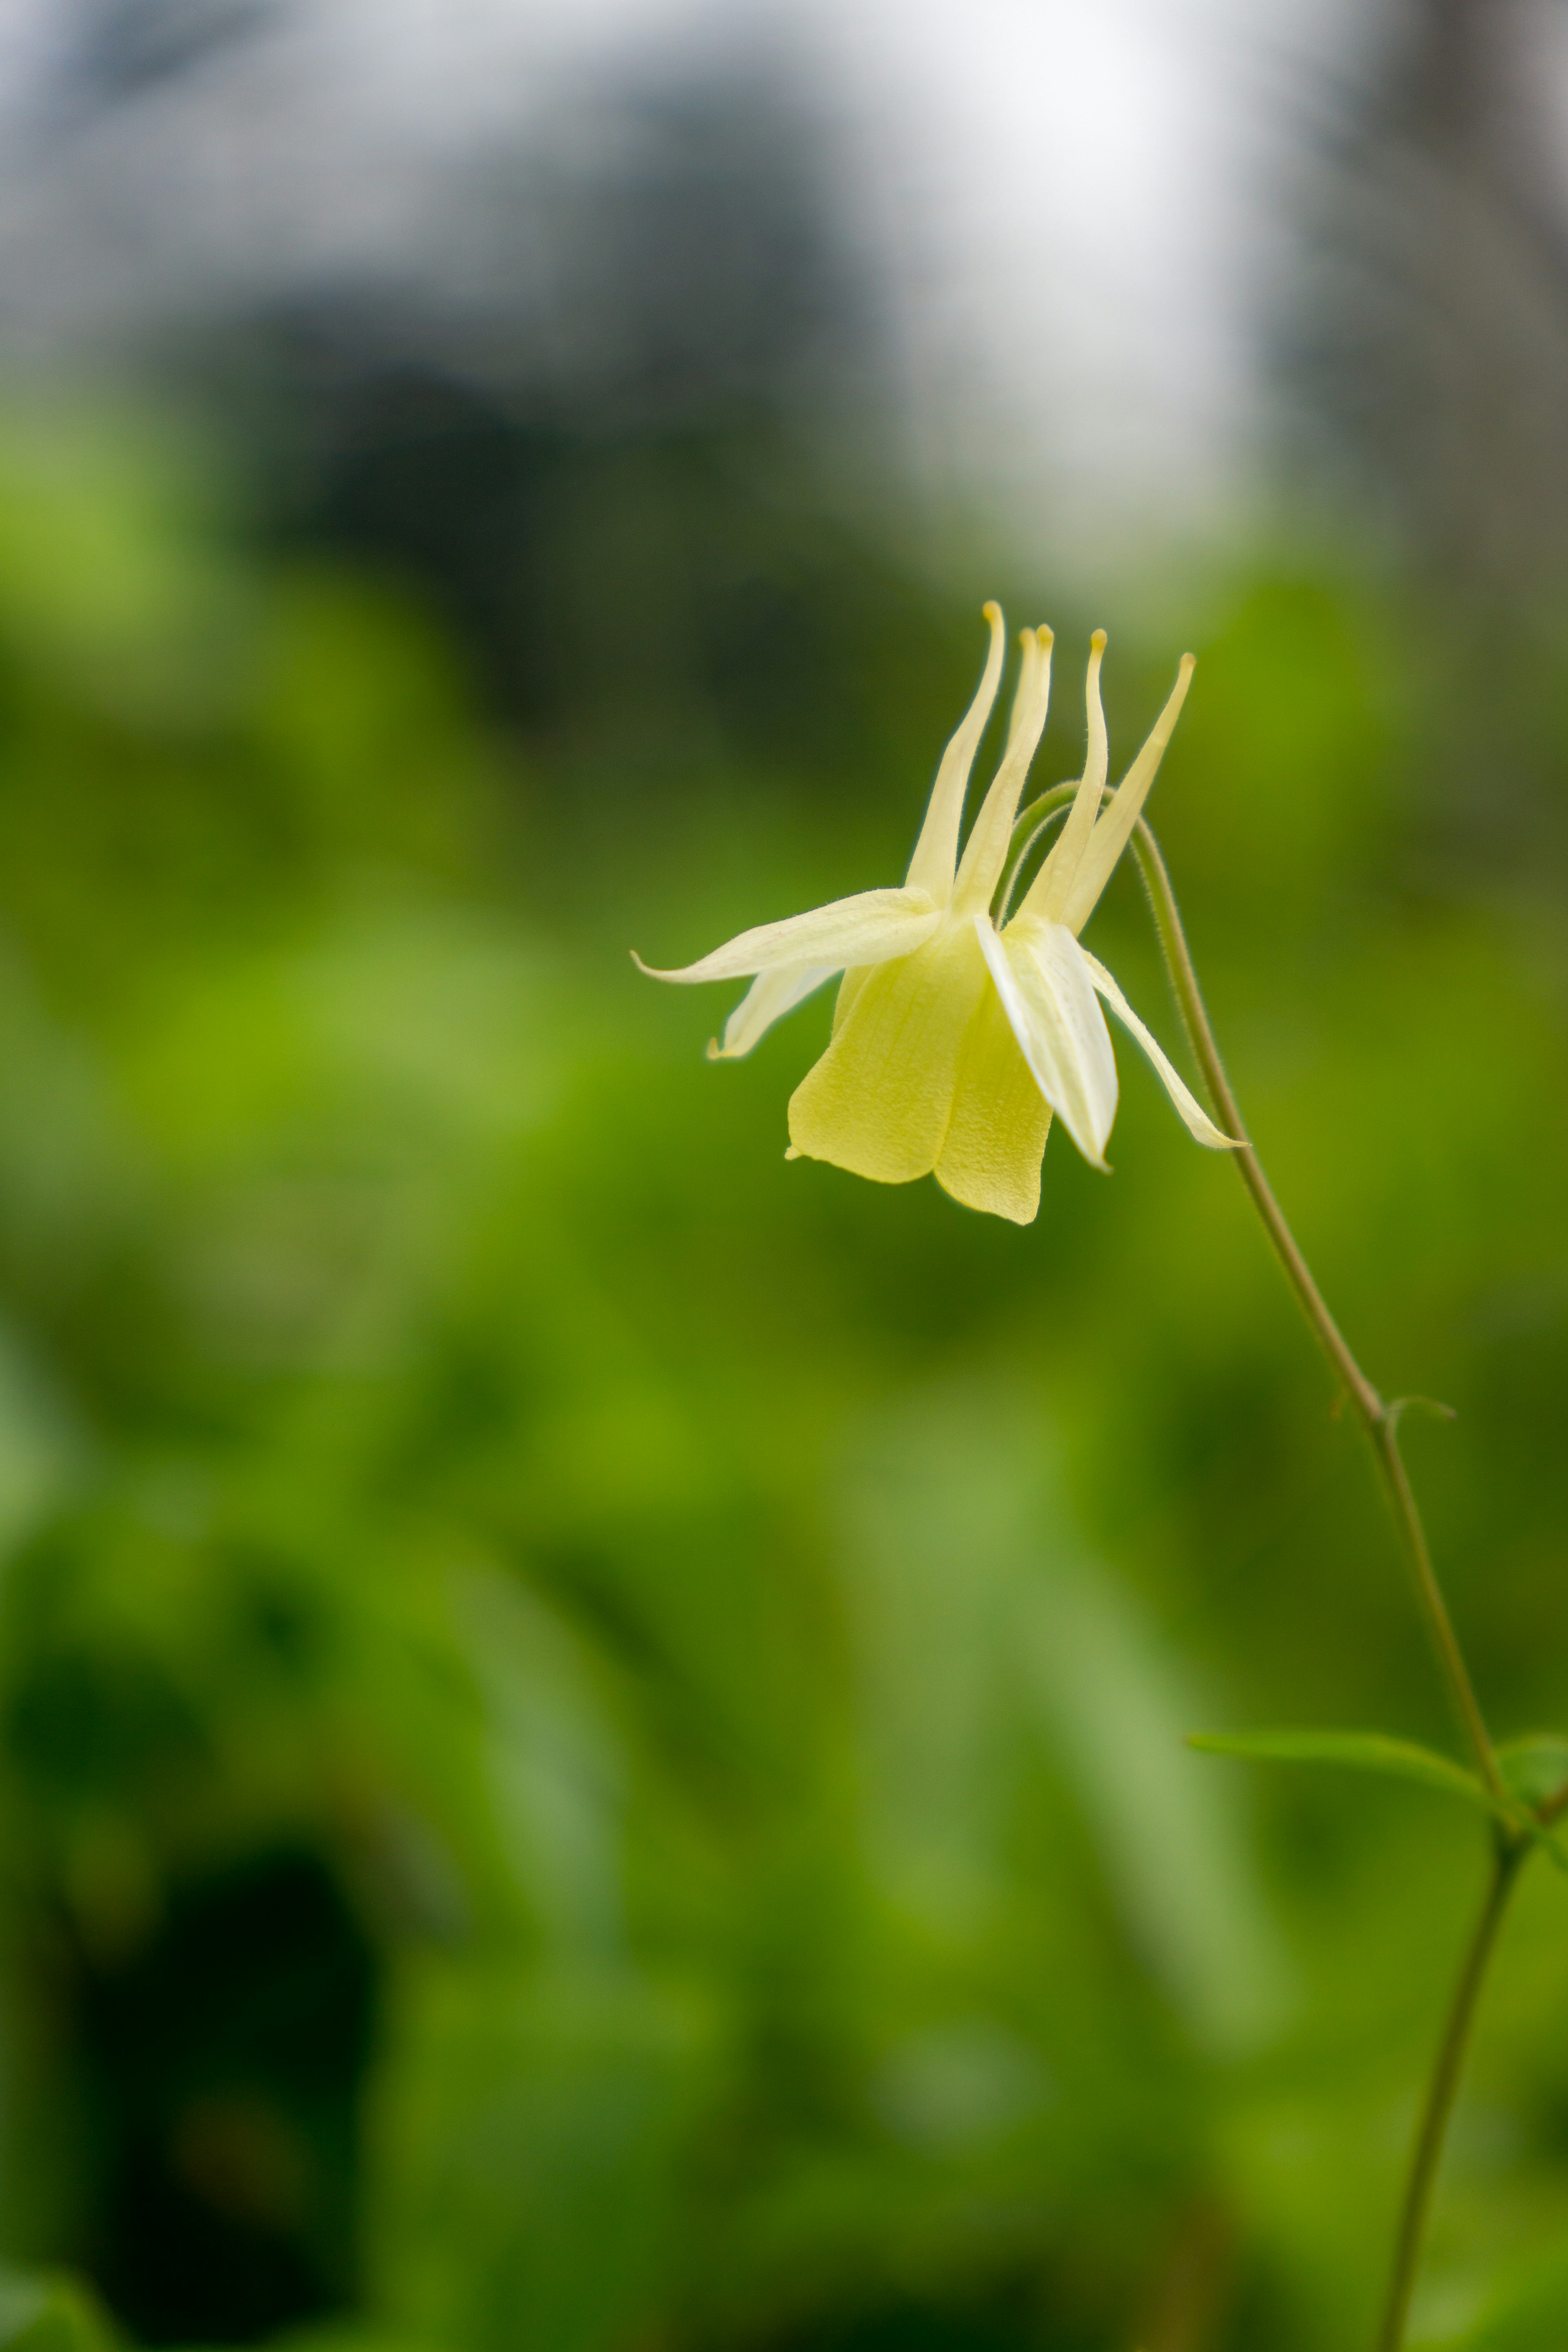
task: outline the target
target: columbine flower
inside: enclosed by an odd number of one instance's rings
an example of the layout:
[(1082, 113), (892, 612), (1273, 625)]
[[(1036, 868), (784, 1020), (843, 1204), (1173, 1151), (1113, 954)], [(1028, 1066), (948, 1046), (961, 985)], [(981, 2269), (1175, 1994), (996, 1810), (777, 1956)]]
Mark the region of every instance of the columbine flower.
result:
[(1145, 1050), (1193, 1136), (1212, 1148), (1228, 1147), (1102, 965), (1079, 945), (1079, 937), (1127, 844), (1179, 713), (1194, 663), (1184, 656), (1176, 686), (1121, 788), (1101, 810), (1109, 752), (1099, 682), (1105, 633), (1095, 633), (1089, 668), (1087, 763), (1061, 834), (1012, 919), (996, 929), (991, 907), (1005, 871), (1022, 790), (1046, 720), (1052, 635), (1047, 627), (1023, 633), (1023, 662), (1003, 760), (959, 858), (960, 824), (969, 772), (1001, 679), (1005, 641), (1000, 608), (984, 608), (993, 636), (979, 693), (944, 753), (904, 887), (867, 891), (742, 934), (688, 968), (649, 975), (684, 983), (756, 976), (710, 1056), (744, 1055), (779, 1018), (835, 974), (843, 972), (829, 1045), (790, 1100), (790, 1156), (820, 1159), (876, 1181), (901, 1183), (931, 1172), (959, 1202), (1026, 1223), (1037, 1214), (1041, 1157), (1054, 1110), (1089, 1161), (1100, 1169), (1118, 1100), (1118, 1079), (1101, 997)]

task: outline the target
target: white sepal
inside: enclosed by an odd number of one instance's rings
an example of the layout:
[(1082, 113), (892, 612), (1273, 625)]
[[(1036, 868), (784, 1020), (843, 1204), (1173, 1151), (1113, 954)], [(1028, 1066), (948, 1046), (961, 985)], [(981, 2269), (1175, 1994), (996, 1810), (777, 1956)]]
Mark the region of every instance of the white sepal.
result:
[(928, 890), (909, 887), (868, 890), (786, 919), (746, 930), (689, 967), (655, 971), (634, 953), (633, 961), (649, 976), (687, 983), (746, 977), (786, 965), (818, 964), (829, 971), (874, 964), (913, 952), (930, 938), (941, 919), (940, 909)]
[(1088, 952), (1080, 950), (1096, 989), (1142, 1048), (1160, 1076), (1176, 1109), (1194, 1139), (1211, 1149), (1246, 1149), (1242, 1140), (1226, 1136), (1206, 1115), (1144, 1024), (1133, 1012), (1108, 970)]
[(1044, 1098), (1062, 1119), (1081, 1154), (1095, 1167), (1104, 1170), (1103, 1151), (1114, 1121), (1119, 1086), (1110, 1040), (1084, 953), (1067, 928), (1032, 916), (1018, 918), (999, 936), (984, 914), (974, 919), (982, 950), (1021, 1051)]
[(769, 1028), (837, 973), (840, 967), (833, 964), (779, 966), (760, 974), (726, 1022), (721, 1041), (710, 1041), (708, 1051), (709, 1059), (736, 1058), (748, 1055)]

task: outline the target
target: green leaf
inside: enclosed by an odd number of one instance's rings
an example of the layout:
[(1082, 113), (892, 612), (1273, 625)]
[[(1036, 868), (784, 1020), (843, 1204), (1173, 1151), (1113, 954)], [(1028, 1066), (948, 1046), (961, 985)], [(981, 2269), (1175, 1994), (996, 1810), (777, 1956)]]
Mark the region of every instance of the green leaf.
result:
[[(1370, 1772), (1415, 1782), (1463, 1799), (1491, 1814), (1500, 1811), (1478, 1777), (1448, 1758), (1411, 1742), (1383, 1734), (1304, 1730), (1189, 1736), (1188, 1745), (1199, 1750), (1262, 1761), (1324, 1764)], [(1512, 1814), (1501, 1816), (1514, 1825)]]
[(1389, 1735), (1325, 1731), (1263, 1732), (1229, 1735), (1189, 1735), (1188, 1745), (1201, 1751), (1238, 1756), (1251, 1760), (1327, 1764), (1405, 1780), (1461, 1798), (1485, 1811), (1517, 1834), (1531, 1833), (1558, 1867), (1568, 1873), (1568, 1840), (1552, 1829), (1536, 1824), (1531, 1809), (1568, 1783), (1568, 1740), (1556, 1735), (1539, 1735), (1498, 1750), (1499, 1763), (1518, 1806), (1506, 1806), (1494, 1800), (1477, 1775), (1441, 1754)]
[(1510, 1790), (1531, 1809), (1554, 1800), (1568, 1784), (1568, 1736), (1550, 1733), (1532, 1735), (1505, 1744), (1497, 1749), (1499, 1763)]

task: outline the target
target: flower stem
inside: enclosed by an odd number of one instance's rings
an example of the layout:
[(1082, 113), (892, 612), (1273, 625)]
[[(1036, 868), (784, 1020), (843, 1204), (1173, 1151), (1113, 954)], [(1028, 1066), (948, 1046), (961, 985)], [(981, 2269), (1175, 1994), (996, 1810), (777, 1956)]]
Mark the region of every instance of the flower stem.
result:
[(1459, 2086), (1479, 2000), (1511, 1890), (1529, 1844), (1499, 1833), (1484, 1900), (1463, 1960), (1440, 2040), (1414, 2143), (1399, 2220), (1392, 2270), (1375, 2352), (1401, 2352), (1442, 2149)]
[[(1235, 1163), (1300, 1307), (1363, 1425), (1454, 1713), (1489, 1794), (1504, 1809), (1517, 1815), (1435, 1571), (1426, 1534), (1398, 1443), (1399, 1422), (1408, 1399), (1385, 1402), (1359, 1364), (1320, 1291), (1252, 1146), (1210, 1025), (1166, 866), (1152, 833), (1140, 817), (1133, 845), (1183, 1022), (1223, 1129), (1241, 1142)], [(1531, 1833), (1500, 1825), (1494, 1831), (1494, 1861), (1484, 1904), (1468, 1948), (1427, 2088), (1406, 2182), (1377, 2352), (1400, 2352), (1437, 2171), (1460, 2080), (1479, 1999), (1515, 1878), (1534, 1843)], [(1077, 788), (1068, 783), (1046, 793), (1018, 817), (997, 916), (1003, 921), (1026, 860), (1051, 816), (1069, 803)], [(1550, 1808), (1534, 1808), (1537, 1822), (1568, 1810), (1568, 1787)]]
[[(1454, 1711), (1489, 1791), (1505, 1808), (1513, 1805), (1433, 1567), (1426, 1534), (1397, 1440), (1404, 1400), (1386, 1402), (1361, 1368), (1322, 1297), (1252, 1147), (1208, 1021), (1167, 869), (1150, 828), (1140, 819), (1134, 845), (1184, 1027), (1223, 1126), (1245, 1146), (1235, 1154), (1238, 1170), (1304, 1314), (1363, 1421)], [(1461, 2077), (1479, 2000), (1515, 1877), (1532, 1846), (1531, 1837), (1500, 1825), (1494, 1831), (1494, 1859), (1485, 1899), (1464, 1958), (1427, 2086), (1401, 2209), (1391, 2276), (1376, 2352), (1401, 2352), (1442, 2151)]]
[(1133, 844), (1183, 1021), (1223, 1128), (1245, 1146), (1234, 1154), (1236, 1164), (1303, 1313), (1358, 1412), (1366, 1432), (1423, 1616), (1458, 1722), (1490, 1795), (1506, 1808), (1510, 1799), (1432, 1561), (1426, 1533), (1399, 1447), (1398, 1428), (1405, 1400), (1386, 1402), (1363, 1370), (1327, 1306), (1284, 1216), (1249, 1139), (1208, 1021), (1167, 869), (1151, 830), (1140, 818)]

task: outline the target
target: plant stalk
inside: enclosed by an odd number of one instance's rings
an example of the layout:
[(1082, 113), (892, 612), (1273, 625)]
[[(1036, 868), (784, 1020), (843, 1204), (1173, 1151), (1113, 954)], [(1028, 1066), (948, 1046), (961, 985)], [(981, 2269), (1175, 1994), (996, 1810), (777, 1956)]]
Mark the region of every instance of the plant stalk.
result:
[(1401, 2352), (1442, 2152), (1461, 2079), (1480, 1992), (1519, 1868), (1530, 1849), (1526, 1842), (1498, 1834), (1487, 1891), (1463, 1960), (1442, 2032), (1415, 2136), (1401, 2210), (1390, 2279), (1375, 2352)]
[[(1464, 1737), (1488, 1790), (1503, 1809), (1517, 1815), (1433, 1566), (1427, 1539), (1399, 1446), (1398, 1428), (1406, 1400), (1385, 1401), (1364, 1373), (1319, 1290), (1250, 1141), (1211, 1028), (1165, 864), (1150, 827), (1139, 818), (1133, 844), (1183, 1023), (1222, 1127), (1241, 1147), (1234, 1153), (1237, 1169), (1305, 1318), (1358, 1413), (1367, 1436), (1444, 1683)], [(1486, 1898), (1467, 1950), (1428, 2084), (1407, 2179), (1377, 2352), (1400, 2352), (1445, 2138), (1456, 2100), (1479, 1996), (1513, 1884), (1533, 1839), (1499, 1825), (1494, 1832), (1494, 1862)], [(1078, 787), (1068, 783), (1048, 793), (1019, 816), (996, 917), (1003, 921), (1027, 858), (1048, 820), (1072, 799)]]
[[(1309, 1323), (1363, 1422), (1453, 1708), (1489, 1793), (1505, 1806), (1511, 1801), (1436, 1572), (1397, 1438), (1403, 1401), (1386, 1402), (1363, 1370), (1325, 1303), (1250, 1142), (1210, 1026), (1166, 867), (1151, 829), (1140, 819), (1134, 846), (1186, 1034), (1225, 1129), (1243, 1145), (1236, 1155), (1237, 1169)], [(1485, 1898), (1465, 1955), (1426, 2094), (1400, 2213), (1390, 2282), (1377, 2341), (1377, 2352), (1401, 2352), (1445, 2140), (1458, 2091), (1479, 2000), (1515, 1879), (1532, 1843), (1500, 1827), (1494, 1829), (1493, 1864)]]
[(1156, 841), (1145, 822), (1140, 818), (1133, 844), (1182, 1018), (1222, 1125), (1243, 1147), (1234, 1154), (1238, 1171), (1303, 1313), (1356, 1410), (1369, 1440), (1423, 1616), (1457, 1719), (1489, 1794), (1506, 1808), (1511, 1801), (1436, 1572), (1422, 1521), (1399, 1447), (1398, 1425), (1405, 1401), (1386, 1402), (1361, 1368), (1325, 1302), (1270, 1187), (1243, 1121), (1207, 1017), (1168, 873)]

